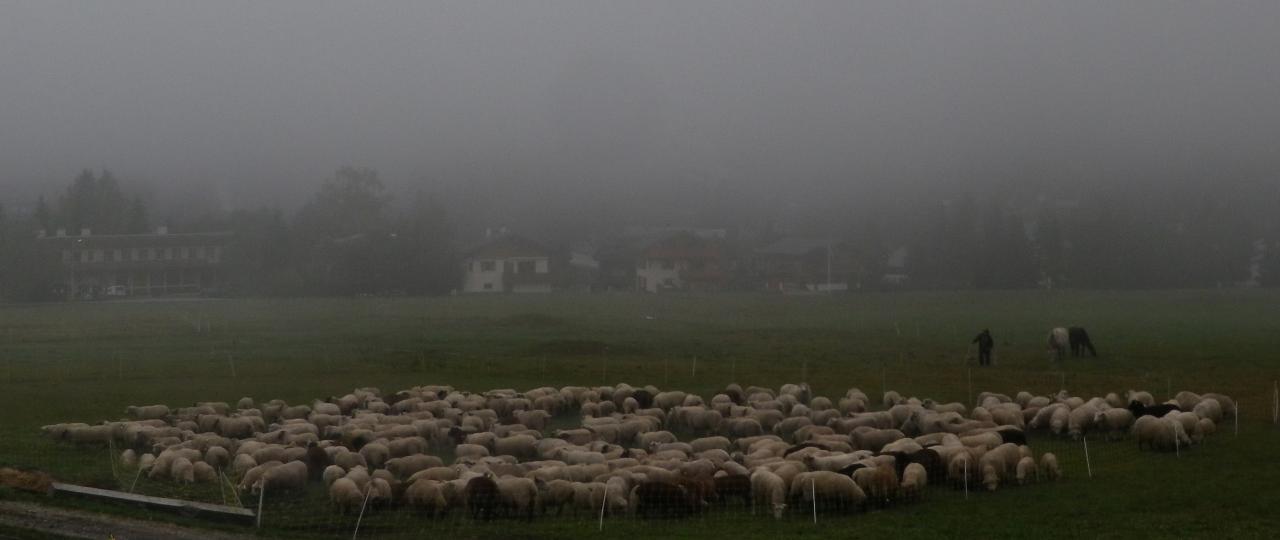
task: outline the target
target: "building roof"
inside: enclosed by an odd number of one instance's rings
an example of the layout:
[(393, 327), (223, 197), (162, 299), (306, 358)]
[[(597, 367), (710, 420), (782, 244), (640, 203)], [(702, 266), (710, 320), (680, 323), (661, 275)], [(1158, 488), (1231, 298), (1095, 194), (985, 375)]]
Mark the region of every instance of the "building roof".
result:
[(652, 243), (645, 247), (641, 253), (642, 258), (653, 259), (717, 259), (721, 257), (720, 243), (695, 236), (690, 233), (678, 233)]
[(829, 247), (835, 248), (839, 246), (839, 241), (829, 238), (805, 237), (787, 237), (755, 250), (755, 254), (769, 256), (804, 256), (816, 250), (825, 250)]
[(483, 258), (538, 257), (551, 257), (551, 250), (539, 243), (519, 235), (507, 234), (483, 242), (467, 250), (465, 256), (472, 259)]
[(173, 233), (117, 234), (102, 235), (47, 236), (36, 239), (46, 245), (103, 248), (126, 247), (181, 246), (188, 246), (200, 243), (222, 244), (233, 238), (234, 232)]

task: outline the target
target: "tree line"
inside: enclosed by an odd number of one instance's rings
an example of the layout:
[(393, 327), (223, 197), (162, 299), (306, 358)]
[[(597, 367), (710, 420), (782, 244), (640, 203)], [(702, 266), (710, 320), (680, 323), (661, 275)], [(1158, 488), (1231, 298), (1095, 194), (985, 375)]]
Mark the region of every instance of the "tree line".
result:
[[(940, 289), (1009, 289), (1047, 287), (1098, 289), (1222, 287), (1254, 282), (1266, 286), (1280, 286), (1280, 233), (1269, 192), (1237, 189), (1153, 189), (1139, 187), (1084, 190), (1070, 198), (999, 198), (988, 192), (957, 192), (915, 201), (884, 214), (861, 216), (838, 235), (856, 263), (845, 278), (873, 289), (885, 273), (906, 273), (906, 287)], [(475, 211), (457, 211), (447, 198), (419, 192), (396, 198), (371, 168), (343, 167), (321, 182), (302, 206), (292, 213), (274, 206), (164, 219), (173, 232), (232, 231), (236, 240), (227, 248), (223, 273), (229, 294), (248, 296), (286, 296), (384, 294), (426, 295), (447, 293), (458, 286), (460, 245), (480, 238), (458, 230), (484, 230)], [(150, 232), (157, 223), (143, 193), (127, 193), (112, 173), (85, 171), (71, 181), (51, 204), (41, 196), (24, 215), (11, 215), (0, 205), (0, 297), (10, 300), (47, 299), (54, 261), (41, 256), (34, 231), (64, 229), (73, 235), (88, 227), (94, 235)], [(548, 214), (528, 223), (502, 223), (516, 230), (561, 231), (538, 237), (556, 247), (607, 235), (609, 231), (559, 227), (573, 217)], [(807, 232), (770, 230), (767, 226), (741, 234), (733, 252), (748, 257), (753, 247), (784, 235)], [(749, 229), (757, 216), (728, 214), (723, 227)], [(613, 216), (619, 229), (635, 216)], [(739, 280), (736, 288), (752, 289), (750, 280)], [(905, 261), (891, 259), (905, 250)]]

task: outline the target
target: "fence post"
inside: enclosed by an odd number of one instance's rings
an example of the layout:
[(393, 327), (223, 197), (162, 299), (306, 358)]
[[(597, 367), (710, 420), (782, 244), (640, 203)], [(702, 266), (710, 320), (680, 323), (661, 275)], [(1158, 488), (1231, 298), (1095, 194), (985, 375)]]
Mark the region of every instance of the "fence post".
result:
[(1235, 402), (1234, 413), (1234, 435), (1238, 437), (1239, 433), (1239, 404), (1240, 400), (1237, 399)]
[(965, 497), (966, 501), (969, 497), (968, 480), (968, 475), (967, 471), (969, 458), (968, 460), (967, 456), (963, 463), (964, 467), (964, 485)]
[(1087, 442), (1087, 436), (1082, 435), (1083, 444), (1086, 461), (1088, 477), (1090, 478), (1092, 477), (1091, 462), (1088, 449)]
[(607, 504), (608, 485), (606, 482), (602, 496), (602, 504), (600, 512), (599, 519), (598, 531), (603, 531), (603, 521)]
[(1280, 423), (1280, 381), (1273, 381), (1273, 424)]
[(261, 525), (263, 510), (263, 502), (265, 494), (265, 483), (260, 481), (258, 484), (260, 487), (260, 494), (256, 516), (256, 523), (255, 527), (260, 529)]
[(352, 539), (355, 540), (358, 534), (358, 532), (367, 504), (373, 490), (373, 484), (366, 485), (366, 493), (353, 533)]
[(233, 378), (237, 378), (236, 371), (234, 361), (234, 355), (228, 351), (227, 355), (227, 359), (230, 367), (231, 375)]
[(811, 496), (813, 512), (813, 522), (816, 526), (817, 523), (816, 502), (816, 489), (815, 480), (811, 479)]
[(692, 361), (692, 366), (691, 377), (696, 379), (697, 357), (698, 356), (694, 355)]

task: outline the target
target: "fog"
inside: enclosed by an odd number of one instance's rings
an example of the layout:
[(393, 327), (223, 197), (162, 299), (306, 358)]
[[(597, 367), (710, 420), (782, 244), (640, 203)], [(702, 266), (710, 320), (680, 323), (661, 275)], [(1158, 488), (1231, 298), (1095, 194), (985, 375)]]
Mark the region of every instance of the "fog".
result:
[(501, 186), (501, 196), (528, 203), (575, 194), (587, 200), (729, 184), (735, 196), (775, 204), (775, 199), (819, 200), (939, 184), (1202, 179), (1224, 175), (1274, 178), (1280, 95), (1280, 4), (1273, 2), (787, 2), (722, 2), (24, 2), (6, 3), (0, 25), (0, 175), (21, 194), (67, 181), (83, 168), (109, 168), (124, 177), (170, 191), (188, 185), (228, 206), (298, 201), (338, 165), (375, 166), (390, 184), (481, 184)]

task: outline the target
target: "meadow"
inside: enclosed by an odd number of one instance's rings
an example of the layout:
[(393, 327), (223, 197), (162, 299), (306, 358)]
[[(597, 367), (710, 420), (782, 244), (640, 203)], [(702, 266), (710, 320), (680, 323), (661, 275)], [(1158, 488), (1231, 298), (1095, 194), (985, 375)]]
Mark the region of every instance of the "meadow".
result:
[[(118, 419), (129, 404), (185, 405), (195, 401), (280, 398), (298, 404), (372, 385), (387, 392), (422, 384), (447, 384), (463, 390), (628, 383), (686, 390), (709, 397), (729, 382), (776, 387), (785, 382), (809, 382), (817, 395), (839, 396), (854, 386), (877, 399), (886, 388), (922, 398), (969, 402), (980, 391), (1052, 393), (1064, 388), (1081, 397), (1144, 388), (1161, 400), (1180, 390), (1228, 393), (1240, 403), (1240, 426), (1225, 425), (1204, 444), (1177, 455), (1138, 452), (1132, 442), (1091, 441), (1088, 466), (1080, 442), (1035, 436), (1033, 448), (1058, 453), (1066, 478), (1058, 483), (966, 495), (946, 488), (931, 488), (925, 501), (849, 516), (820, 516), (816, 526), (803, 511), (779, 522), (729, 509), (682, 521), (604, 520), (604, 534), (644, 537), (812, 537), (854, 534), (1007, 537), (1273, 537), (1280, 532), (1274, 488), (1280, 481), (1280, 468), (1269, 463), (1280, 438), (1272, 416), (1274, 381), (1280, 374), (1280, 291), (1213, 290), (1209, 291), (1092, 292), (1058, 291), (874, 293), (829, 296), (706, 295), (586, 295), (141, 302), (1, 306), (0, 311), (0, 464), (39, 468), (63, 481), (128, 489), (134, 479), (113, 469), (106, 450), (85, 450), (52, 443), (38, 432), (45, 423)], [(543, 518), (530, 523), (475, 524), (456, 515), (434, 523), (399, 509), (366, 515), (360, 536), (396, 537), (443, 531), (454, 537), (563, 537), (598, 533), (595, 517)], [(283, 537), (350, 536), (355, 517), (329, 513), (322, 491), (266, 500), (262, 535)], [(1047, 329), (1061, 325), (1087, 326), (1102, 357), (1051, 362), (1044, 349)], [(227, 495), (209, 487), (181, 487), (140, 480), (137, 491), (221, 502)], [(969, 342), (982, 328), (990, 328), (997, 342), (995, 367), (978, 368)], [(57, 497), (47, 502), (190, 523), (188, 518)]]

